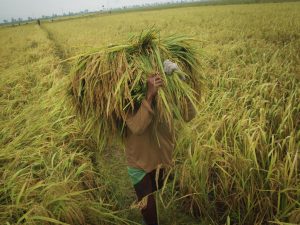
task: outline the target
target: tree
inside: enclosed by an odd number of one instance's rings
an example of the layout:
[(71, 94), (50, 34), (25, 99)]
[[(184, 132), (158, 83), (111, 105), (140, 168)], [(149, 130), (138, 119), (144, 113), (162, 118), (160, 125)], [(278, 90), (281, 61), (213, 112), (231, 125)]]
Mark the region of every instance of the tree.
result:
[(3, 21), (4, 23), (8, 23), (8, 20), (4, 19)]

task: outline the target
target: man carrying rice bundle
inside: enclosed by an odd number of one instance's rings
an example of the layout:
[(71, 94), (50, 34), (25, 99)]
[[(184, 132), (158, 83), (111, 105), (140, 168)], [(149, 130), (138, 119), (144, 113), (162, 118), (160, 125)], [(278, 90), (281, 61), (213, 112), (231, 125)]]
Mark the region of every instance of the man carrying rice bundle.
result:
[[(153, 117), (156, 113), (152, 107), (155, 102), (155, 98), (159, 88), (165, 84), (158, 73), (147, 80), (147, 92), (146, 97), (142, 102), (141, 106), (133, 113), (128, 114), (126, 120), (125, 120), (127, 127), (125, 134), (125, 151), (128, 164), (128, 172), (132, 182), (139, 202), (144, 198), (145, 202), (141, 207), (141, 211), (145, 224), (150, 225), (157, 225), (158, 223), (155, 198), (152, 193), (162, 188), (164, 181), (164, 169), (172, 164), (172, 152), (175, 146), (174, 133), (174, 129), (166, 124), (164, 123), (159, 123), (156, 127), (156, 137), (153, 136)], [(165, 73), (171, 73), (177, 68), (172, 65), (176, 64), (166, 60), (164, 64)], [(195, 108), (190, 104), (188, 104), (188, 118), (184, 118), (187, 121), (191, 120), (195, 115)]]
[(158, 30), (150, 29), (131, 37), (126, 44), (116, 45), (111, 45), (100, 50), (96, 50), (80, 56), (72, 72), (73, 73), (71, 87), (74, 106), (80, 117), (84, 133), (95, 140), (100, 151), (104, 149), (117, 138), (122, 138), (125, 145), (125, 151), (128, 164), (128, 172), (140, 203), (145, 202), (141, 210), (146, 225), (158, 225), (155, 199), (152, 193), (162, 187), (164, 180), (164, 170), (172, 164), (172, 152), (175, 146), (174, 118), (180, 124), (193, 118), (197, 107), (200, 91), (201, 70), (199, 68), (198, 51), (191, 43), (195, 39), (181, 35), (173, 35), (162, 38)]

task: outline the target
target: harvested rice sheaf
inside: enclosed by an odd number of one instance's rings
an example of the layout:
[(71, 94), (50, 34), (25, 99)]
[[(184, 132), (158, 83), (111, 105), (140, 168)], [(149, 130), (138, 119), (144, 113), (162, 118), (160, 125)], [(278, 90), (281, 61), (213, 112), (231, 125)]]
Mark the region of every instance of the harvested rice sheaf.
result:
[[(158, 30), (150, 29), (132, 37), (128, 40), (128, 44), (116, 45), (111, 45), (100, 50), (91, 52), (80, 56), (73, 71), (72, 84), (72, 91), (76, 108), (84, 122), (84, 127), (86, 132), (92, 131), (102, 142), (115, 134), (121, 134), (124, 129), (124, 119), (128, 112), (137, 110), (145, 96), (147, 89), (147, 78), (154, 75), (155, 73), (159, 73), (165, 82), (164, 87), (160, 88), (154, 104), (156, 114), (155, 119), (156, 122), (165, 122), (171, 126), (174, 117), (180, 121), (186, 116), (187, 110), (187, 105), (189, 100), (197, 109), (197, 99), (199, 99), (200, 89), (200, 79), (198, 57), (196, 49), (192, 44), (195, 40), (192, 38), (180, 35), (174, 35), (162, 38)], [(178, 64), (179, 69), (170, 75), (165, 75), (163, 67), (163, 63), (166, 58)]]

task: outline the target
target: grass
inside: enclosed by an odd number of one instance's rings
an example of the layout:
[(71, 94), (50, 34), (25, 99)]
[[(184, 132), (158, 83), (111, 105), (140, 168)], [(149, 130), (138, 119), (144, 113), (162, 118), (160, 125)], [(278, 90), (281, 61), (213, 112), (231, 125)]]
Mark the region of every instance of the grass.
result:
[[(206, 53), (200, 60), (200, 71), (205, 77), (206, 90), (201, 99), (198, 116), (187, 125), (178, 127), (178, 141), (174, 156), (175, 167), (171, 172), (174, 177), (160, 194), (159, 212), (162, 224), (250, 224), (299, 224), (300, 207), (299, 156), (300, 139), (299, 102), (300, 93), (299, 82), (300, 42), (299, 3), (284, 3), (280, 4), (237, 5), (194, 7), (131, 13), (87, 18), (43, 24), (42, 30), (35, 25), (0, 29), (0, 106), (0, 162), (0, 221), (4, 224), (52, 224), (66, 223), (71, 224), (134, 224), (127, 219), (140, 222), (138, 210), (129, 208), (135, 198), (126, 173), (126, 167), (121, 146), (104, 150), (101, 154), (94, 140), (84, 134), (83, 129), (65, 96), (70, 79), (58, 63), (62, 59), (57, 56), (71, 57), (95, 48), (125, 41), (132, 34), (154, 24), (166, 36), (175, 33), (182, 33), (200, 40), (199, 48)], [(51, 32), (51, 41), (45, 32)]]

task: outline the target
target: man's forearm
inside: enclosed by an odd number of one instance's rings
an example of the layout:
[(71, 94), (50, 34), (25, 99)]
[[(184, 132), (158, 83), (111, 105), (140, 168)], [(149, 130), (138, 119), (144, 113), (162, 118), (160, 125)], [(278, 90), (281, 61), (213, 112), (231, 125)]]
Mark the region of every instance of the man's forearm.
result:
[(146, 100), (150, 106), (152, 106), (153, 98), (153, 96), (148, 96), (147, 94), (146, 99)]

